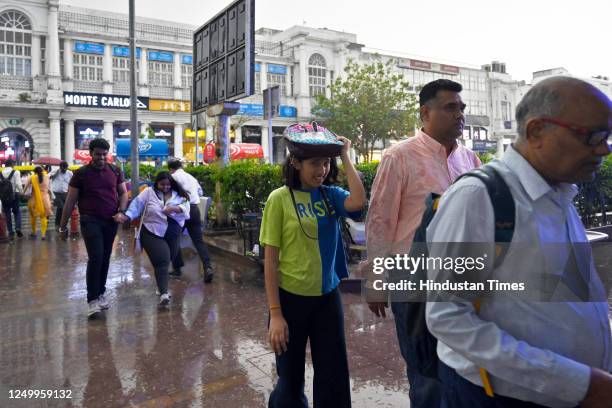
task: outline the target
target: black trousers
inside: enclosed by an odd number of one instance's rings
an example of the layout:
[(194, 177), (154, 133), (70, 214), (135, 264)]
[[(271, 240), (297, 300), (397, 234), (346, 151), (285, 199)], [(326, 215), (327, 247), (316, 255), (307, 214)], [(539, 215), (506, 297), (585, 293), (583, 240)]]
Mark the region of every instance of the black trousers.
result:
[[(192, 241), (205, 268), (210, 266), (210, 258), (207, 246), (204, 242), (202, 235), (203, 231), (201, 219), (201, 214), (198, 206), (194, 204), (190, 204), (190, 218), (185, 222), (185, 226)], [(179, 250), (176, 256), (172, 258), (173, 267), (176, 270), (185, 265)]]
[(21, 218), (20, 203), (19, 194), (15, 193), (14, 201), (10, 202), (2, 202), (3, 212), (5, 214), (8, 232), (10, 236), (14, 236), (15, 232), (13, 228), (13, 221), (12, 217), (14, 216), (15, 220), (15, 231), (21, 231), (21, 227), (22, 223)]
[(308, 408), (308, 403), (304, 392), (305, 354), (307, 341), (309, 338), (314, 370), (313, 390), (314, 408), (346, 408), (351, 406), (350, 385), (344, 329), (344, 322), (341, 297), (338, 287), (329, 293), (321, 296), (301, 296), (279, 289), (281, 309), (289, 330), (289, 339), (287, 351), (276, 357), (276, 365), (279, 379), (270, 396), (268, 408)]
[(64, 205), (66, 200), (67, 194), (67, 193), (58, 192), (54, 192), (55, 197), (54, 202), (55, 207), (56, 206), (55, 220), (56, 230), (60, 225), (61, 219)]
[(176, 255), (179, 250), (179, 241), (181, 229), (178, 223), (172, 219), (168, 217), (168, 228), (163, 238), (152, 233), (143, 226), (140, 237), (142, 246), (150, 260), (153, 266), (157, 285), (160, 294), (168, 293), (168, 275), (170, 262)]
[(80, 222), (82, 235), (84, 240), (88, 256), (86, 275), (87, 289), (87, 301), (89, 302), (98, 298), (100, 295), (105, 293), (110, 260), (114, 240), (117, 232), (118, 224), (111, 219), (107, 220), (89, 215), (81, 215)]

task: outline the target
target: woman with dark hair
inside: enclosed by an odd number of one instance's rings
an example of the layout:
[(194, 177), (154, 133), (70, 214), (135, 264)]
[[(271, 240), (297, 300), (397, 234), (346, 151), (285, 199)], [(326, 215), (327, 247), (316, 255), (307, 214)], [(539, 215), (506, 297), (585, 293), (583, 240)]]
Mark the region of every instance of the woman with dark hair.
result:
[(168, 291), (168, 274), (170, 262), (176, 255), (179, 249), (179, 239), (185, 220), (189, 218), (189, 196), (179, 184), (171, 177), (169, 172), (163, 171), (157, 174), (152, 187), (148, 187), (132, 200), (126, 213), (117, 215), (116, 221), (123, 222), (141, 217), (140, 241), (153, 266), (160, 298), (159, 302), (160, 306), (167, 306), (171, 300)]
[(49, 191), (49, 177), (42, 167), (38, 166), (34, 168), (34, 174), (28, 178), (23, 191), (31, 189), (31, 195), (27, 204), (30, 215), (31, 226), (32, 230), (30, 237), (35, 239), (37, 236), (37, 219), (40, 219), (41, 229), (41, 239), (45, 241), (48, 222), (48, 218), (52, 213), (51, 199)]
[[(305, 351), (309, 339), (314, 369), (314, 407), (346, 408), (351, 406), (350, 386), (344, 330), (342, 304), (338, 286), (341, 279), (349, 275), (340, 230), (338, 217), (358, 217), (366, 202), (365, 190), (349, 157), (350, 141), (314, 124), (295, 125), (284, 131), (291, 153), (283, 167), (285, 186), (273, 191), (266, 202), (261, 228), (260, 243), (265, 246), (265, 283), (269, 309), (269, 341), (276, 354), (278, 381), (270, 396), (268, 407), (308, 407), (304, 389)], [(334, 185), (338, 172), (335, 160), (336, 155), (342, 158), (350, 192)]]

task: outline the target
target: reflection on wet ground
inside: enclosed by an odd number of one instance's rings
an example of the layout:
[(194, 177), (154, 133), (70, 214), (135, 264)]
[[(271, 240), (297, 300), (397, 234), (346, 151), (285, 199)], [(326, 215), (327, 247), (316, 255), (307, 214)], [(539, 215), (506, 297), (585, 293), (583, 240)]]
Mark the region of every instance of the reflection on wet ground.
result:
[[(81, 239), (62, 242), (53, 237), (45, 242), (24, 239), (0, 246), (0, 407), (7, 407), (264, 407), (275, 380), (274, 356), (268, 348), (266, 338), (267, 310), (262, 277), (257, 269), (213, 253), (216, 276), (211, 286), (202, 284), (195, 261), (188, 262), (182, 280), (171, 280), (170, 287), (173, 298), (169, 310), (158, 310), (153, 273), (146, 255), (133, 257), (130, 250), (129, 234), (123, 233), (116, 240), (107, 286), (110, 292), (111, 308), (102, 320), (88, 321), (85, 314), (85, 279), (86, 253)], [(398, 349), (393, 319), (377, 320), (357, 295), (344, 293), (345, 317), (354, 407), (408, 407), (407, 384), (404, 365)], [(62, 390), (69, 392), (71, 399), (9, 399), (13, 390)], [(308, 363), (306, 392), (312, 402), (312, 366)]]

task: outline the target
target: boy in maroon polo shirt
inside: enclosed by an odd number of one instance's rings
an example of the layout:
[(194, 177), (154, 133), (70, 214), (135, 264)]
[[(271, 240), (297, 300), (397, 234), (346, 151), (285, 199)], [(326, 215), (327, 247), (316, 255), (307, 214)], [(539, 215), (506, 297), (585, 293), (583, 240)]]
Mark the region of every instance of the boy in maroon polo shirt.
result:
[(89, 149), (92, 159), (90, 164), (82, 167), (75, 172), (69, 184), (69, 190), (63, 210), (59, 231), (62, 239), (67, 239), (67, 222), (75, 204), (78, 200), (81, 230), (88, 255), (88, 259), (86, 275), (87, 288), (88, 316), (92, 318), (98, 316), (102, 310), (110, 308), (108, 302), (104, 295), (112, 247), (117, 231), (118, 224), (112, 219), (119, 213), (124, 213), (128, 202), (127, 190), (120, 170), (105, 161), (110, 147), (108, 142), (104, 139), (94, 139), (89, 145)]

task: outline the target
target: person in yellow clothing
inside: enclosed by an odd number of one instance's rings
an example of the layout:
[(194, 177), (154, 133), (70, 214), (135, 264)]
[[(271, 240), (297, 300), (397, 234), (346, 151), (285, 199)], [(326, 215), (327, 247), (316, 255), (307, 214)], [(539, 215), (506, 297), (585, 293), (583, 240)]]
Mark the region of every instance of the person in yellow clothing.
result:
[(49, 185), (50, 181), (49, 177), (44, 171), (42, 167), (38, 166), (34, 169), (34, 174), (27, 180), (25, 189), (27, 190), (29, 185), (31, 188), (31, 195), (28, 201), (28, 207), (30, 215), (30, 219), (32, 228), (32, 232), (30, 236), (35, 239), (37, 236), (37, 219), (40, 218), (41, 230), (41, 239), (45, 241), (48, 222), (48, 218), (52, 213), (51, 199), (49, 191)]

